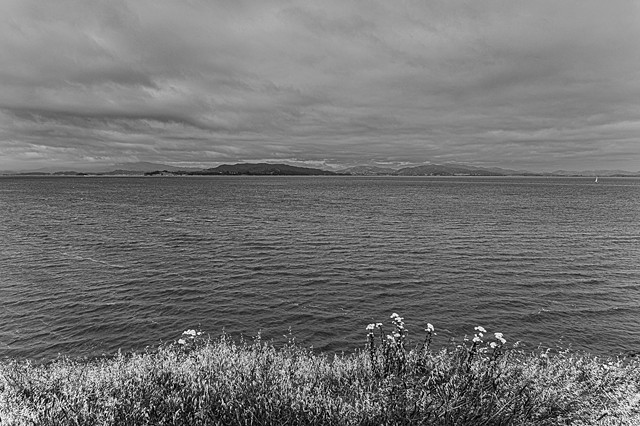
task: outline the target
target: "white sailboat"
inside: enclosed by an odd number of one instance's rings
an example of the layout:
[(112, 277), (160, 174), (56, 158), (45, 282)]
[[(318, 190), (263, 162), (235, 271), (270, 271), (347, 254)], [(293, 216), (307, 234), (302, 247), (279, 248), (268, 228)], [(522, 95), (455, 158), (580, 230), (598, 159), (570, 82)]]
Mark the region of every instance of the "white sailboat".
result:
[(596, 175), (594, 183), (598, 183), (598, 178)]

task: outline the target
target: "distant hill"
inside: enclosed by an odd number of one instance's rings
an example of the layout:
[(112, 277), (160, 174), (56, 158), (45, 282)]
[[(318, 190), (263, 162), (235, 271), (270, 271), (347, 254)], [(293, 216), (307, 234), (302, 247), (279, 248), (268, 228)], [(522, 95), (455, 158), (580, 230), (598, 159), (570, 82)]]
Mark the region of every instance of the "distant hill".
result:
[(464, 165), (453, 163), (447, 163), (443, 164), (432, 164), (402, 168), (397, 170), (393, 169), (371, 166), (357, 166), (342, 170), (341, 172), (348, 173), (354, 175), (364, 175), (368, 176), (377, 175), (410, 176), (514, 176), (537, 175), (537, 173), (499, 168), (486, 168)]
[(503, 175), (510, 176), (538, 176), (542, 174), (538, 172), (533, 172), (526, 170), (516, 170), (494, 167), (492, 168), (488, 168), (484, 169), (486, 170), (498, 173)]
[(8, 172), (12, 174), (43, 175), (141, 175), (146, 172), (150, 172), (158, 170), (164, 170), (170, 172), (184, 171), (185, 172), (203, 170), (200, 168), (191, 168), (177, 167), (163, 164), (146, 162), (131, 162), (129, 163), (103, 164), (97, 164), (85, 165), (74, 167), (47, 167), (34, 170), (24, 171)]
[(502, 176), (507, 175), (502, 172), (476, 167), (451, 164), (438, 165), (434, 164), (426, 165), (413, 167), (409, 167), (398, 170), (395, 174), (401, 176), (454, 176), (458, 175), (469, 176)]
[(190, 175), (336, 175), (339, 173), (313, 168), (297, 167), (284, 164), (252, 163), (244, 163), (232, 165), (221, 165), (217, 167), (195, 172), (187, 173)]
[(388, 175), (393, 175), (396, 171), (395, 169), (373, 166), (357, 166), (344, 169), (340, 170), (340, 173), (347, 174), (365, 176)]
[(640, 176), (640, 171), (636, 172), (632, 172), (621, 170), (591, 170), (577, 171), (557, 170), (550, 173), (551, 175), (562, 176), (588, 176), (621, 177), (630, 176), (628, 177)]

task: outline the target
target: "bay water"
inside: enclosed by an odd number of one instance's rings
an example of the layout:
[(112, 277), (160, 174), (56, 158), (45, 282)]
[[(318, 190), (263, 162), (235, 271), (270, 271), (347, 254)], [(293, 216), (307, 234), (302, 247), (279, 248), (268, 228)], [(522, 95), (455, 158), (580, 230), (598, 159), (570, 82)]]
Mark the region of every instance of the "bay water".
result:
[(252, 339), (260, 331), (263, 339), (278, 343), (294, 337), (297, 343), (326, 353), (349, 352), (365, 345), (367, 323), (382, 321), (389, 332), (391, 312), (404, 316), (411, 340), (421, 341), (427, 322), (435, 325), (438, 345), (472, 335), (475, 325), (504, 334), (509, 344), (519, 341), (522, 347), (571, 348), (606, 355), (640, 352), (640, 178), (574, 178), (508, 177), (325, 177), (233, 176), (224, 177), (0, 177), (0, 358), (29, 358), (43, 362), (58, 356), (89, 357), (135, 350), (177, 340), (184, 330), (199, 328), (215, 337), (224, 331), (234, 338)]

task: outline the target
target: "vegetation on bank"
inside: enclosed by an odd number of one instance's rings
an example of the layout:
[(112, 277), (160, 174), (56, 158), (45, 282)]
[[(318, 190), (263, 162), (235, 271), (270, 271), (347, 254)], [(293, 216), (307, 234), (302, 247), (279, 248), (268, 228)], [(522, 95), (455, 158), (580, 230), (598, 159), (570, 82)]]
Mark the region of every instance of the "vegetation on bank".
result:
[(18, 360), (0, 365), (0, 425), (40, 424), (47, 425), (251, 425), (309, 424), (366, 425), (427, 424), (434, 425), (519, 425), (598, 424), (609, 425), (640, 424), (640, 362), (635, 359), (605, 359), (566, 352), (556, 354), (523, 352), (508, 345), (502, 333), (489, 333), (477, 326), (472, 337), (438, 351), (430, 349), (435, 328), (427, 323), (423, 343), (409, 347), (403, 319), (394, 313), (391, 328), (386, 333), (381, 323), (367, 325), (367, 346), (358, 353), (332, 357), (314, 353), (293, 343), (278, 348), (257, 338), (253, 341), (236, 343), (226, 336), (212, 340), (193, 330), (187, 330), (177, 342), (145, 353), (120, 355), (113, 358), (78, 361), (63, 359), (42, 366)]

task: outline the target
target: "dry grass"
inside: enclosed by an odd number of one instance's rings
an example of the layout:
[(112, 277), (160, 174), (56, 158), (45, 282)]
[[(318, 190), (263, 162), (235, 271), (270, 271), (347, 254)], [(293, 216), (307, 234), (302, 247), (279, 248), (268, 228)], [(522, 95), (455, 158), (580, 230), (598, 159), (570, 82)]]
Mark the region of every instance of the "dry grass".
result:
[(429, 348), (432, 332), (428, 330), (425, 344), (410, 350), (406, 348), (406, 331), (400, 317), (389, 337), (371, 327), (368, 348), (358, 353), (330, 358), (290, 344), (279, 349), (260, 341), (236, 344), (225, 336), (215, 341), (187, 334), (184, 344), (165, 345), (152, 352), (88, 361), (61, 360), (45, 365), (16, 362), (0, 364), (0, 424), (5, 425), (251, 425), (307, 424), (366, 425), (430, 424), (437, 425), (537, 425), (580, 424), (627, 425), (640, 424), (640, 363), (635, 360), (613, 360), (563, 352), (550, 357), (507, 349), (495, 337), (484, 341), (479, 330), (473, 340), (434, 353)]

